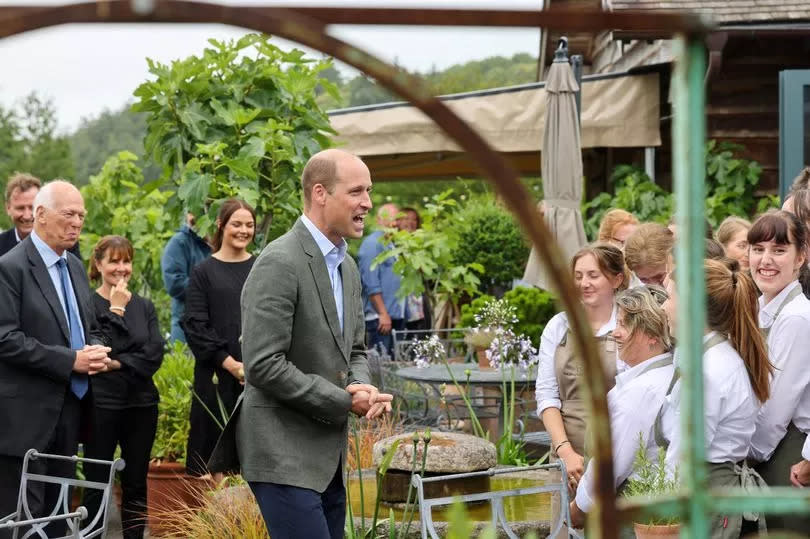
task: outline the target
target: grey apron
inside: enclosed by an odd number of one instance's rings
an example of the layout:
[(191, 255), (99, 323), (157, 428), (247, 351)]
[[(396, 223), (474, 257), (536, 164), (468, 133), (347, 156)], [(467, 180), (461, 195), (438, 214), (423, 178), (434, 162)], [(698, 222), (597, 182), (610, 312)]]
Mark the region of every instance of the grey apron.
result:
[[(789, 478), (791, 466), (803, 459), (801, 453), (805, 436), (791, 421), (785, 435), (778, 445), (769, 460), (755, 465), (755, 469), (768, 485), (775, 486), (791, 486)], [(770, 515), (767, 520), (772, 531), (782, 530), (799, 532), (805, 534), (810, 533), (810, 515)], [(774, 323), (785, 306), (802, 293), (801, 286), (795, 286), (779, 307), (774, 316)], [(760, 329), (767, 342), (772, 326)]]

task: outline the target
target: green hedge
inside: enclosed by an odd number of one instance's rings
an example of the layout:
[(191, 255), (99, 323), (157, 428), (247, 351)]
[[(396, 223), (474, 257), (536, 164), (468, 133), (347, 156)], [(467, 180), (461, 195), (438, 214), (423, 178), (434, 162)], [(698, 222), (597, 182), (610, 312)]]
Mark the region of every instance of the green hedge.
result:
[[(553, 296), (548, 292), (537, 288), (517, 287), (505, 293), (503, 298), (516, 308), (518, 321), (514, 328), (515, 333), (527, 335), (535, 346), (539, 345), (540, 337), (545, 326), (558, 310)], [(460, 327), (476, 327), (474, 317), (492, 296), (484, 295), (477, 298), (470, 303), (461, 307)]]

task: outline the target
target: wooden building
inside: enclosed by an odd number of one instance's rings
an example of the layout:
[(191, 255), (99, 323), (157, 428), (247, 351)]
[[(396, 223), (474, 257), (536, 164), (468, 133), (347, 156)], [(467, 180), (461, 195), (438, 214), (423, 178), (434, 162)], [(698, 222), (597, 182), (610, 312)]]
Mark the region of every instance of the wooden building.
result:
[[(702, 12), (715, 21), (717, 28), (706, 40), (708, 52), (706, 80), (707, 96), (707, 137), (744, 145), (744, 156), (758, 161), (763, 168), (759, 191), (775, 193), (779, 185), (780, 151), (780, 72), (787, 70), (810, 70), (810, 0), (602, 0), (602, 8), (607, 10), (676, 11)], [(661, 73), (661, 131), (662, 145), (656, 156), (656, 175), (659, 183), (669, 186), (671, 169), (670, 118), (668, 92), (672, 56), (671, 41), (659, 39), (657, 35), (612, 31), (595, 35), (584, 52), (590, 73), (605, 73), (617, 71), (654, 70)], [(639, 161), (639, 154), (611, 152), (607, 159), (616, 162)], [(800, 114), (810, 118), (806, 105), (801, 111), (787, 109), (785, 114)], [(807, 144), (801, 144), (805, 149), (804, 156), (810, 157)], [(564, 1), (554, 0), (553, 5), (569, 3)], [(790, 178), (797, 171), (785, 171)], [(804, 158), (804, 164), (810, 164), (810, 159)]]

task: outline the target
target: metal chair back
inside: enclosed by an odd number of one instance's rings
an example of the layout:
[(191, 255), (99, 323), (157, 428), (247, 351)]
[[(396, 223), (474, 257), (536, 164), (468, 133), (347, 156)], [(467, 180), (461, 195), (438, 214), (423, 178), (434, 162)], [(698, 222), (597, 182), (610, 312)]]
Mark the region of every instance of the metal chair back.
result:
[[(24, 456), (17, 507), (15, 512), (0, 519), (0, 530), (12, 530), (12, 539), (27, 539), (31, 537), (48, 539), (45, 528), (49, 523), (63, 520), (67, 522), (69, 534), (58, 538), (49, 539), (89, 539), (96, 537), (103, 537), (106, 532), (108, 517), (108, 509), (115, 473), (125, 468), (125, 462), (120, 458), (110, 461), (40, 453), (34, 449), (29, 449)], [(109, 479), (105, 483), (65, 477), (49, 476), (30, 472), (30, 463), (37, 460), (55, 460), (70, 461), (76, 464), (81, 463), (109, 466)], [(59, 497), (48, 515), (41, 517), (34, 517), (30, 510), (27, 494), (30, 483), (40, 483), (60, 485)], [(94, 515), (88, 515), (87, 509), (81, 505), (74, 511), (70, 511), (70, 494), (72, 488), (95, 489), (103, 492), (98, 512)], [(92, 517), (83, 529), (81, 522)]]
[[(422, 539), (438, 539), (439, 537), (433, 522), (432, 509), (438, 506), (447, 506), (459, 500), (463, 502), (489, 502), (491, 509), (491, 523), (494, 528), (501, 528), (509, 539), (520, 539), (512, 530), (505, 515), (503, 502), (505, 498), (543, 493), (559, 493), (561, 501), (561, 512), (557, 522), (552, 522), (552, 531), (549, 537), (556, 537), (561, 530), (564, 523), (570, 523), (568, 488), (566, 482), (552, 483), (529, 487), (437, 498), (426, 498), (424, 492), (424, 484), (471, 477), (490, 476), (527, 471), (560, 469), (562, 478), (567, 477), (564, 462), (560, 461), (555, 463), (523, 467), (516, 467), (500, 469), (491, 469), (483, 471), (421, 478), (419, 474), (413, 474), (412, 485), (416, 488), (419, 507)], [(569, 525), (568, 529), (569, 537), (576, 539), (584, 539), (583, 535)]]

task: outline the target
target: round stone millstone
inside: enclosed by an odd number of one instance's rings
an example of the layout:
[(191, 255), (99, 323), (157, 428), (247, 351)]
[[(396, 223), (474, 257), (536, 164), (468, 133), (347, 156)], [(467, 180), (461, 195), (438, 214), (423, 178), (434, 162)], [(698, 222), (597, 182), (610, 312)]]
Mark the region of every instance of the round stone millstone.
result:
[[(461, 473), (485, 470), (494, 467), (497, 463), (496, 449), (494, 444), (481, 438), (466, 434), (447, 432), (431, 432), (431, 440), (427, 447), (427, 457), (424, 472), (435, 474)], [(373, 449), (373, 465), (379, 468), (384, 456), (396, 440), (401, 440), (388, 469), (410, 472), (413, 464), (413, 433), (406, 433), (387, 438), (376, 442)], [(416, 471), (420, 471), (425, 444), (421, 436), (417, 446)]]

